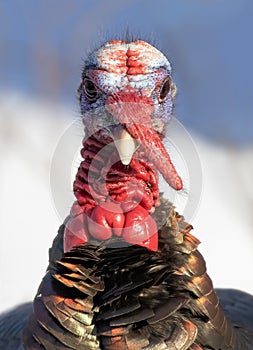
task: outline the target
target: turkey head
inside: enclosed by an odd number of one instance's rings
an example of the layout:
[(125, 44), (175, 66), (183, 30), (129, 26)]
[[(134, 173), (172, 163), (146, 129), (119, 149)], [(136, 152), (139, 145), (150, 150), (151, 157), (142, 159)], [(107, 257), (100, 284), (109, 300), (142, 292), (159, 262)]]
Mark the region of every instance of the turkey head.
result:
[(74, 246), (93, 239), (100, 240), (109, 239), (113, 236), (120, 236), (126, 241), (132, 244), (139, 244), (153, 250), (157, 250), (157, 227), (151, 215), (159, 204), (158, 198), (159, 194), (157, 172), (160, 172), (169, 185), (176, 190), (182, 190), (182, 182), (162, 142), (165, 132), (166, 123), (170, 120), (176, 88), (171, 79), (171, 67), (169, 62), (163, 54), (154, 47), (143, 41), (126, 42), (116, 40), (108, 42), (99, 49), (88, 56), (82, 75), (82, 81), (78, 91), (83, 122), (85, 127), (85, 137), (83, 144), (82, 155), (84, 159), (79, 168), (74, 185), (74, 192), (77, 198), (71, 212), (71, 218), (67, 226), (65, 236), (65, 251), (69, 250)]
[[(121, 41), (110, 41), (89, 56), (86, 62), (82, 76), (82, 82), (79, 89), (79, 95), (83, 119), (87, 135), (99, 133), (99, 138), (111, 138), (120, 141), (122, 135), (132, 138), (143, 147), (151, 160), (171, 187), (177, 190), (182, 190), (182, 182), (176, 171), (162, 142), (166, 123), (171, 119), (174, 96), (176, 92), (175, 84), (171, 80), (171, 65), (165, 56), (154, 47), (143, 41), (128, 43)], [(124, 164), (124, 151), (121, 159)], [(119, 130), (126, 130), (125, 134)], [(130, 156), (126, 158), (130, 161)]]

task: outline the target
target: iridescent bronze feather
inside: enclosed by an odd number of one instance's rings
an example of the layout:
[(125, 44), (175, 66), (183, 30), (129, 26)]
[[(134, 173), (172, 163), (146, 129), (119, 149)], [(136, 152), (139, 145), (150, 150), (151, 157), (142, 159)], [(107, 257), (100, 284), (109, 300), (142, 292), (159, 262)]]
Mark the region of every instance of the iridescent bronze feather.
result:
[[(25, 333), (24, 342), (28, 342), (29, 336), (36, 343), (43, 344), (45, 349), (105, 349), (111, 350), (118, 349), (130, 350), (147, 349), (196, 349), (250, 349), (250, 343), (247, 339), (252, 334), (234, 327), (226, 318), (210, 279), (206, 272), (205, 261), (197, 249), (199, 241), (190, 232), (191, 226), (185, 223), (182, 216), (178, 215), (171, 204), (160, 197), (162, 203), (153, 216), (157, 222), (166, 222), (159, 232), (159, 248), (156, 253), (138, 245), (130, 246), (119, 237), (103, 242), (95, 241), (74, 248), (62, 256), (61, 260), (51, 265), (34, 301), (35, 312)], [(49, 342), (44, 340), (53, 338), (53, 345)], [(56, 238), (54, 249), (59, 246)], [(58, 236), (60, 242), (63, 229)]]

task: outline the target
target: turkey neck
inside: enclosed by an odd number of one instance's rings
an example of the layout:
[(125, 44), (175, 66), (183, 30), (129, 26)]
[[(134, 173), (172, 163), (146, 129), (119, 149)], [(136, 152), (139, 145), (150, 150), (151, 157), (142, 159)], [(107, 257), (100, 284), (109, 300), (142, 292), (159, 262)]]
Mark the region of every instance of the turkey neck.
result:
[(119, 158), (118, 152), (113, 142), (104, 143), (91, 135), (88, 139), (84, 139), (81, 154), (84, 159), (81, 163), (77, 173), (74, 185), (74, 193), (80, 206), (84, 212), (95, 205), (107, 202), (114, 203), (124, 210), (132, 210), (139, 202), (146, 210), (151, 211), (155, 207), (159, 205), (158, 196), (158, 180), (157, 173), (152, 164), (148, 162), (143, 150), (138, 150), (129, 165), (123, 165)]
[(74, 185), (74, 193), (77, 200), (72, 207), (70, 219), (67, 223), (64, 238), (64, 250), (68, 251), (74, 246), (87, 242), (91, 239), (104, 240), (109, 239), (114, 236), (120, 236), (129, 243), (142, 245), (152, 250), (157, 250), (158, 245), (157, 226), (151, 215), (159, 204), (158, 176), (153, 164), (149, 162), (141, 145), (136, 152), (128, 165), (123, 165), (120, 159), (118, 151), (112, 139), (108, 138), (103, 138), (98, 134), (94, 134), (83, 140), (83, 147), (80, 153), (84, 159), (79, 166)]

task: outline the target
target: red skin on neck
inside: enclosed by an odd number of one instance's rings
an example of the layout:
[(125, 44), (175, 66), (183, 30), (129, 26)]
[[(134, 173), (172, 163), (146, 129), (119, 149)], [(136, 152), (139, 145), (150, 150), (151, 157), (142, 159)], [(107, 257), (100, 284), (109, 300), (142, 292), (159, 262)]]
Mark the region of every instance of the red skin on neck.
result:
[[(77, 199), (72, 208), (70, 218), (66, 225), (64, 236), (64, 252), (68, 251), (73, 247), (87, 242), (91, 239), (101, 240), (101, 241), (109, 239), (113, 236), (121, 237), (127, 242), (133, 244), (138, 244), (156, 252), (158, 245), (157, 228), (154, 220), (150, 215), (159, 204), (158, 197), (159, 194), (157, 173), (153, 167), (144, 157), (144, 151), (136, 151), (136, 156), (127, 167), (122, 165), (118, 158), (117, 149), (112, 145), (106, 149), (105, 145), (97, 141), (93, 135), (83, 142), (83, 147), (81, 154), (85, 158), (78, 170), (74, 184), (74, 193)], [(113, 166), (108, 166), (109, 160)], [(107, 152), (110, 157), (105, 156)]]

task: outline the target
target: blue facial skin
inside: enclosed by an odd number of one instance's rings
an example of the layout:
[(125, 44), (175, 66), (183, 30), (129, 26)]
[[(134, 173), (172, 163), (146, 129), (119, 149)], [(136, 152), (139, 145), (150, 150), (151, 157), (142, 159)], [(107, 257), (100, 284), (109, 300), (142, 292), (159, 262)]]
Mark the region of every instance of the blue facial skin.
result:
[[(154, 50), (158, 52), (158, 56), (161, 61), (161, 67), (155, 61), (155, 69), (151, 66), (148, 73), (132, 75), (116, 73), (112, 71), (105, 70), (98, 61), (103, 51), (103, 47), (89, 55), (85, 63), (82, 75), (82, 82), (79, 89), (80, 108), (83, 120), (86, 130), (89, 134), (94, 133), (104, 128), (103, 133), (108, 132), (108, 136), (112, 133), (115, 126), (119, 125), (119, 121), (110, 113), (106, 109), (106, 103), (108, 96), (115, 94), (120, 91), (130, 89), (138, 95), (150, 97), (153, 103), (153, 112), (151, 116), (151, 120), (153, 127), (160, 135), (164, 135), (165, 126), (172, 116), (174, 91), (174, 86), (171, 82), (171, 67), (169, 62), (159, 51), (154, 48)], [(166, 80), (169, 80), (170, 89), (164, 98), (161, 98), (163, 90), (163, 85)], [(89, 89), (91, 88), (94, 98), (90, 99), (89, 92), (84, 84), (85, 80), (89, 80)], [(143, 50), (142, 56), (146, 53)]]

